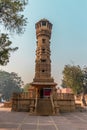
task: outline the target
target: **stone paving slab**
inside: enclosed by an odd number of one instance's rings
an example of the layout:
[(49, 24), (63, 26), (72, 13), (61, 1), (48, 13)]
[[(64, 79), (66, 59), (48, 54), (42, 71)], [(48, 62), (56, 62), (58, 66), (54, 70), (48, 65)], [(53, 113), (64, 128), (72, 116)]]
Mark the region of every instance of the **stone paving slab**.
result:
[(65, 113), (61, 114), (58, 116), (30, 116), (28, 112), (11, 112), (11, 110), (6, 108), (0, 108), (0, 130), (87, 130), (87, 112), (79, 112)]

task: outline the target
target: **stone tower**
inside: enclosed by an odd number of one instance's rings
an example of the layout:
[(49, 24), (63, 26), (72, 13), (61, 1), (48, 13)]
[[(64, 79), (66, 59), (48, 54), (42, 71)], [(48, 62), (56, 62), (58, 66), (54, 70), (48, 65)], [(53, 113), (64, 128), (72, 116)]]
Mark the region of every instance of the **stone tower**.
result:
[(40, 97), (48, 97), (50, 95), (51, 89), (57, 85), (58, 84), (54, 83), (54, 79), (51, 76), (51, 61), (50, 57), (51, 53), (50, 48), (50, 42), (51, 36), (52, 24), (46, 19), (42, 19), (38, 22), (37, 22), (35, 26), (36, 30), (36, 35), (37, 43), (36, 41), (37, 45), (36, 52), (35, 69), (35, 76), (32, 83), (30, 84), (36, 88), (37, 94)]

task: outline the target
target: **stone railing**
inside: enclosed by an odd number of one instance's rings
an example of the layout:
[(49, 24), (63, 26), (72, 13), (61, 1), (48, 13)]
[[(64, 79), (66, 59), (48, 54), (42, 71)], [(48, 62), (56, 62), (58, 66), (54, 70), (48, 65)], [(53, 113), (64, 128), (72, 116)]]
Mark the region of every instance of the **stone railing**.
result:
[(37, 103), (38, 99), (36, 95), (35, 104), (35, 114), (37, 110)]
[(75, 111), (75, 102), (74, 95), (73, 94), (59, 93), (58, 93), (55, 91), (52, 92), (52, 96), (54, 107), (54, 109), (56, 114), (60, 112), (68, 112)]
[(52, 95), (50, 95), (50, 98), (52, 106), (53, 114), (55, 114), (54, 102), (53, 101)]
[(36, 99), (34, 94), (32, 98), (31, 96), (28, 92), (26, 93), (14, 93), (12, 97), (12, 111), (24, 111), (31, 112), (29, 113), (35, 112), (35, 109), (36, 105), (35, 107), (36, 103)]
[(5, 101), (3, 107), (7, 108), (11, 108), (12, 106), (12, 102), (11, 101), (7, 101), (6, 103)]

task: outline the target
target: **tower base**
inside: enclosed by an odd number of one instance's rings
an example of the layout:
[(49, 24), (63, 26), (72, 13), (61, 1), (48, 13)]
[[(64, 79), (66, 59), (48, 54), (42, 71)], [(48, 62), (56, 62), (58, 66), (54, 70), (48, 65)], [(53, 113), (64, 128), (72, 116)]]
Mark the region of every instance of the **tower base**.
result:
[(39, 98), (44, 98), (48, 97), (46, 98), (50, 97), (50, 95), (52, 88), (56, 87), (57, 84), (53, 82), (52, 83), (50, 82), (51, 83), (47, 82), (32, 82), (31, 85), (35, 88), (36, 92), (36, 96)]

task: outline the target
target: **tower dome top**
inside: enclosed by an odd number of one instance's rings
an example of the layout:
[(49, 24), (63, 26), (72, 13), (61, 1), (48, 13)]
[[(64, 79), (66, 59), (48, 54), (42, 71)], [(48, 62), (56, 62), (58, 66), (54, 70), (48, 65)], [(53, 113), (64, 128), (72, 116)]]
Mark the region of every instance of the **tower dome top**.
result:
[(41, 23), (44, 22), (42, 23), (47, 23), (51, 25), (52, 27), (52, 23), (48, 20), (44, 18), (40, 20), (36, 23), (36, 25)]
[(50, 21), (45, 18), (42, 19), (38, 21), (40, 22), (45, 21), (49, 22)]
[(42, 19), (35, 24), (36, 32), (36, 37), (38, 38), (40, 36), (45, 36), (49, 37), (50, 40), (51, 36), (52, 24), (46, 19), (44, 18)]

